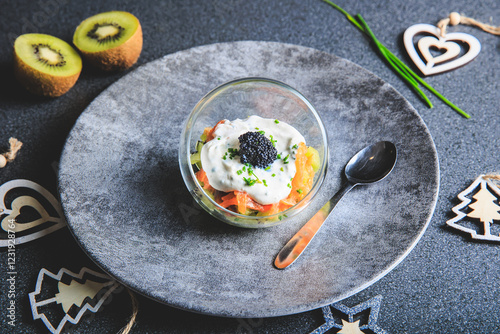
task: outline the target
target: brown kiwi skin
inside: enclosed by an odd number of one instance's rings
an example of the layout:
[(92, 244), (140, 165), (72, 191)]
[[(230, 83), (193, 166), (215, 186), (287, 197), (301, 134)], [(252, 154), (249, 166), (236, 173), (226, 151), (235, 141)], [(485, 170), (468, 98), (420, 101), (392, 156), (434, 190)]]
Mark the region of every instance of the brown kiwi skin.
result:
[(81, 71), (73, 75), (63, 77), (59, 76), (55, 76), (37, 71), (28, 65), (14, 52), (13, 59), (14, 57), (14, 73), (17, 80), (30, 92), (36, 95), (52, 97), (58, 97), (64, 94), (74, 86), (80, 75)]
[(136, 63), (141, 53), (143, 42), (142, 28), (139, 22), (136, 32), (124, 43), (114, 48), (98, 52), (89, 52), (79, 49), (85, 59), (91, 64), (105, 71), (118, 71), (127, 69)]

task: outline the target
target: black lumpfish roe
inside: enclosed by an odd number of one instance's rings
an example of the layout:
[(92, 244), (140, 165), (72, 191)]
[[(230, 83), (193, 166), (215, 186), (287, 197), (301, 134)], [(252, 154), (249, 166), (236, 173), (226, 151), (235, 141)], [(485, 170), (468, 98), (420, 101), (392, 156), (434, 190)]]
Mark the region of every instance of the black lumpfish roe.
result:
[(244, 163), (249, 163), (256, 168), (265, 168), (272, 164), (277, 157), (277, 151), (270, 140), (262, 134), (258, 132), (248, 132), (241, 135), (238, 138), (240, 145), (239, 153), (241, 162)]

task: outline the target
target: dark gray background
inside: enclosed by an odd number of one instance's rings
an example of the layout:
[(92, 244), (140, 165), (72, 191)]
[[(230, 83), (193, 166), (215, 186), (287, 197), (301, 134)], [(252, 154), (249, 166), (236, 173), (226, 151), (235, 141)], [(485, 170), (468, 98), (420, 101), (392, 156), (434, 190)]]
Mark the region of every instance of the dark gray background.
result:
[[(0, 146), (5, 147), (9, 137), (14, 136), (26, 143), (18, 159), (0, 171), (0, 184), (15, 179), (24, 178), (37, 182), (56, 194), (56, 172), (53, 167), (58, 160), (66, 137), (78, 116), (101, 91), (126, 73), (104, 74), (85, 66), (77, 85), (64, 96), (54, 100), (34, 97), (26, 93), (13, 79), (11, 65), (12, 40), (19, 34), (30, 32), (48, 33), (70, 42), (75, 27), (85, 18), (99, 12), (118, 9), (132, 12), (140, 19), (144, 34), (143, 52), (136, 66), (177, 51), (204, 44), (241, 40), (275, 41), (308, 46), (346, 58), (373, 72), (392, 85), (406, 97), (424, 119), (434, 139), (440, 160), (441, 186), (436, 211), (424, 236), (407, 258), (389, 274), (371, 287), (344, 301), (347, 306), (352, 306), (378, 295), (383, 296), (378, 325), (391, 333), (495, 333), (500, 326), (500, 319), (495, 307), (499, 300), (499, 245), (473, 242), (446, 227), (445, 221), (453, 217), (451, 208), (459, 203), (455, 197), (480, 174), (499, 171), (500, 129), (498, 102), (500, 97), (498, 84), (500, 77), (499, 38), (471, 27), (459, 26), (448, 30), (469, 33), (477, 37), (482, 45), (481, 53), (473, 62), (457, 70), (427, 78), (428, 82), (473, 116), (468, 121), (429, 94), (436, 107), (428, 109), (400, 79), (384, 64), (364, 37), (339, 13), (319, 0), (299, 1), (246, 1), (84, 2), (72, 3), (65, 0), (1, 2), (0, 23)], [(360, 12), (384, 44), (408, 63), (402, 43), (402, 34), (408, 26), (418, 23), (434, 24), (452, 11), (458, 11), (483, 22), (500, 23), (500, 9), (497, 1), (462, 1), (452, 3), (424, 1), (384, 1), (336, 2), (353, 14)], [(140, 297), (140, 313), (135, 331), (139, 333), (229, 333), (240, 332), (267, 333), (308, 333), (323, 322), (320, 309), (286, 317), (245, 320), (217, 318), (177, 310)], [(62, 266), (77, 272), (82, 266), (95, 267), (77, 245), (68, 231), (64, 229), (49, 236), (17, 248), (18, 292), (18, 332), (47, 332), (41, 322), (32, 320), (27, 294), (33, 290), (38, 272), (43, 267), (56, 273)], [(117, 332), (130, 314), (130, 303), (127, 293), (119, 293), (95, 316), (84, 319), (72, 332), (91, 333)], [(6, 282), (1, 272), (2, 305), (4, 309)], [(6, 317), (2, 316), (0, 322), (4, 333)], [(1, 254), (2, 267), (6, 261), (6, 254)]]

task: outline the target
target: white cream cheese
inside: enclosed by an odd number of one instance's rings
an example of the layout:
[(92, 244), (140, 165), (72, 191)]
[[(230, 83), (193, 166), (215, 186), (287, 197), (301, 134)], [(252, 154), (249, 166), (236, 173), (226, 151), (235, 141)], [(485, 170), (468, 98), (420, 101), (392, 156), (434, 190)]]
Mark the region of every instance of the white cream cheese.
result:
[[(225, 120), (225, 122), (218, 125), (214, 132), (215, 137), (204, 145), (201, 151), (201, 163), (210, 184), (214, 188), (222, 192), (239, 191), (245, 192), (257, 202), (264, 205), (278, 202), (288, 196), (291, 190), (291, 181), (296, 173), (295, 156), (299, 143), (305, 143), (304, 137), (292, 126), (279, 120), (262, 118), (258, 116), (251, 116), (244, 120), (238, 119), (231, 121)], [(233, 149), (239, 150), (239, 136), (250, 131), (261, 131), (262, 134), (273, 142), (278, 153), (278, 158), (266, 169), (252, 167), (253, 174), (249, 174), (248, 169), (240, 160), (239, 155), (230, 154)], [(260, 181), (249, 186), (247, 180), (256, 180), (257, 177)]]

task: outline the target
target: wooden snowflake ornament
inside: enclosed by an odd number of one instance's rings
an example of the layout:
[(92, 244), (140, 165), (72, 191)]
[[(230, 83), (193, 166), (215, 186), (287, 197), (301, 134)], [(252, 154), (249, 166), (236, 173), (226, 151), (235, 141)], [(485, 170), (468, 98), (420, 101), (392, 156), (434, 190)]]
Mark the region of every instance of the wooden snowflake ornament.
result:
[(466, 189), (457, 196), (462, 202), (451, 210), (457, 215), (445, 223), (453, 228), (464, 232), (470, 234), (473, 239), (492, 241), (500, 241), (500, 235), (492, 234), (491, 230), (492, 224), (500, 224), (500, 189), (491, 180), (492, 177), (481, 175)]

